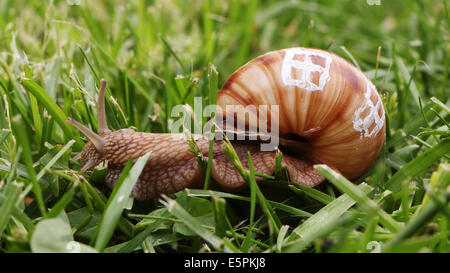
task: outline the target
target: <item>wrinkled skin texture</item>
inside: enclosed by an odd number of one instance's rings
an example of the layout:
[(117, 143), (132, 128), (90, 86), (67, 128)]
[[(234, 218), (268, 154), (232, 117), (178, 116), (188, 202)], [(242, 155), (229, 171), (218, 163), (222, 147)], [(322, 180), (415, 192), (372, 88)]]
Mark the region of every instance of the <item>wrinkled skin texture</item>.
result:
[[(112, 188), (118, 179), (122, 170), (127, 162), (132, 156), (134, 160), (150, 151), (152, 153), (135, 186), (131, 195), (138, 200), (146, 200), (164, 194), (174, 193), (186, 188), (198, 188), (202, 186), (204, 179), (204, 174), (193, 153), (191, 152), (183, 134), (155, 134), (122, 130), (113, 132), (105, 132), (100, 136), (105, 139), (106, 145), (100, 154), (91, 142), (87, 143), (82, 152), (81, 157), (82, 162), (85, 166), (88, 162), (87, 171), (104, 161), (108, 161), (108, 171), (105, 182)], [(211, 176), (225, 191), (235, 191), (245, 187), (246, 183), (222, 149), (223, 141), (214, 140)], [(275, 151), (262, 152), (259, 148), (259, 144), (242, 141), (233, 141), (233, 146), (244, 167), (248, 170), (248, 159), (247, 152), (251, 153), (255, 172), (272, 175), (275, 169)], [(282, 164), (286, 167), (292, 182), (312, 186), (319, 184), (325, 179), (313, 169), (311, 164), (299, 159), (284, 154)], [(209, 141), (207, 136), (194, 135), (195, 140), (203, 156), (208, 157)], [(256, 177), (257, 181), (265, 178)]]

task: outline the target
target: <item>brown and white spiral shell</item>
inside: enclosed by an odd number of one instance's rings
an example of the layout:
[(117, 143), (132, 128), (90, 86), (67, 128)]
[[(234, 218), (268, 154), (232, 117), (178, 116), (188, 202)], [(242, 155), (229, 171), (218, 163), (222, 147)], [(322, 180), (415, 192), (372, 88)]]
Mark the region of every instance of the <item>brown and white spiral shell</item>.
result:
[[(376, 158), (382, 145), (385, 134), (385, 114), (381, 99), (374, 86), (364, 73), (342, 58), (333, 53), (318, 49), (295, 47), (269, 52), (250, 61), (230, 76), (219, 93), (217, 101), (219, 106), (223, 109), (228, 105), (238, 105), (242, 106), (255, 105), (278, 105), (279, 109), (278, 125), (280, 135), (295, 134), (307, 140), (311, 148), (311, 157), (313, 162), (327, 164), (338, 170), (349, 179), (357, 178), (365, 172)], [(251, 113), (257, 117), (257, 112)], [(248, 124), (253, 127), (258, 124)], [(233, 113), (223, 113), (229, 115)]]

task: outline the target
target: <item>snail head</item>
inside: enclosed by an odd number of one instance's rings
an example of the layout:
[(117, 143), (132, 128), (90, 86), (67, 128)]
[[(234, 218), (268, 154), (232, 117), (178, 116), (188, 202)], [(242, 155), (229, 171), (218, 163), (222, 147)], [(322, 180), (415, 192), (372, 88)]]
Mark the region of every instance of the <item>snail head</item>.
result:
[(103, 161), (104, 161), (104, 153), (107, 146), (107, 140), (106, 136), (112, 133), (108, 128), (106, 119), (105, 106), (105, 100), (106, 80), (102, 79), (100, 82), (101, 84), (98, 96), (98, 133), (93, 132), (93, 131), (69, 117), (66, 122), (74, 126), (75, 127), (88, 137), (90, 141), (85, 145), (81, 153), (81, 162), (83, 165), (81, 171), (84, 172), (92, 169)]

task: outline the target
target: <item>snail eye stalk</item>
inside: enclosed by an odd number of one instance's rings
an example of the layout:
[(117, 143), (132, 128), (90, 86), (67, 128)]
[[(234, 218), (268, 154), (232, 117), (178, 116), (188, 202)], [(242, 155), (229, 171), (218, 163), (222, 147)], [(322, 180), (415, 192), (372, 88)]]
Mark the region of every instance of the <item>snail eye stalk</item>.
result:
[(72, 125), (82, 132), (82, 133), (86, 135), (94, 145), (95, 146), (97, 151), (101, 153), (104, 149), (106, 141), (100, 136), (88, 128), (81, 124), (71, 118), (66, 118), (66, 122)]

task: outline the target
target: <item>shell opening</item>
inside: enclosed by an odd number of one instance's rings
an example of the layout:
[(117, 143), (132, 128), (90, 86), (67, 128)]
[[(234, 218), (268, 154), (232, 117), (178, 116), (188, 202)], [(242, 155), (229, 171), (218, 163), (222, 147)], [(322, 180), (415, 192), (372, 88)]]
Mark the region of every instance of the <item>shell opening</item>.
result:
[[(253, 127), (247, 122), (241, 123), (237, 121), (235, 116), (231, 120), (235, 123), (226, 123), (222, 121), (222, 123), (216, 123), (215, 135), (216, 139), (221, 139), (223, 133), (229, 139), (235, 141), (255, 142), (261, 144), (266, 143), (277, 143), (273, 150), (279, 149), (284, 153), (288, 154), (294, 157), (308, 162), (312, 162), (312, 150), (309, 141), (305, 138), (293, 133), (279, 136), (277, 131), (275, 132), (269, 132), (259, 131), (258, 128)], [(261, 148), (262, 152), (267, 150)]]
[(285, 134), (279, 137), (279, 141), (280, 145), (279, 147), (282, 152), (303, 160), (308, 162), (312, 162), (312, 151), (311, 146), (307, 139), (300, 136), (296, 134)]

